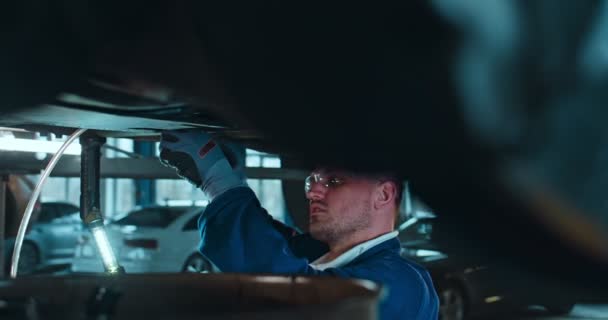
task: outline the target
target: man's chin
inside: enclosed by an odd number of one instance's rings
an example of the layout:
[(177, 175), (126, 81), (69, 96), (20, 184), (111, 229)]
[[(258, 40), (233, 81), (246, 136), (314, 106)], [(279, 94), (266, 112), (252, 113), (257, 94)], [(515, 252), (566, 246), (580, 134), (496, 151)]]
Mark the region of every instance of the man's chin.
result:
[(323, 241), (324, 242), (328, 240), (328, 233), (322, 228), (321, 223), (314, 223), (316, 224), (311, 224), (309, 227), (309, 232), (312, 238), (319, 241)]
[(308, 231), (312, 237), (316, 239), (316, 238), (319, 233), (318, 227), (315, 226), (315, 224), (311, 223), (309, 225)]

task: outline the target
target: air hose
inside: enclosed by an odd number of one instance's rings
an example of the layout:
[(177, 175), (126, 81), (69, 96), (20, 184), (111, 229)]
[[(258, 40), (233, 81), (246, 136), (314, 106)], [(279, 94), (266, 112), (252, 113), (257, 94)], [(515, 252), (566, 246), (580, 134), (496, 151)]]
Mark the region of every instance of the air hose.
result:
[(25, 210), (23, 218), (21, 221), (14, 247), (11, 263), (10, 276), (12, 278), (16, 278), (19, 263), (20, 253), (31, 216), (36, 202), (41, 192), (42, 188), (50, 174), (65, 151), (71, 144), (75, 140), (84, 133), (88, 129), (78, 129), (70, 136), (53, 156), (44, 171), (42, 172), (41, 177), (37, 184)]

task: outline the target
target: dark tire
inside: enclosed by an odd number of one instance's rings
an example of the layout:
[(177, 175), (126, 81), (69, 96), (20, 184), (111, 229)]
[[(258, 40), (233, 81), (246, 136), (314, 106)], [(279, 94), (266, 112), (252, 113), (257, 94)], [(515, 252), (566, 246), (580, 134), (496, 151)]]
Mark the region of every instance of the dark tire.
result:
[(194, 254), (188, 258), (183, 267), (182, 272), (193, 273), (208, 273), (212, 272), (211, 263), (199, 254)]
[(22, 246), (19, 261), (19, 265), (17, 270), (18, 274), (30, 274), (34, 272), (39, 266), (40, 262), (40, 253), (38, 247), (34, 243), (30, 242), (24, 242)]
[(467, 302), (464, 293), (458, 285), (451, 283), (449, 283), (439, 289), (438, 294), (440, 302), (439, 311), (439, 320), (461, 320), (465, 319)]
[(553, 315), (565, 315), (570, 314), (572, 310), (574, 307), (574, 303), (560, 303), (562, 304), (547, 305), (545, 306), (548, 311)]

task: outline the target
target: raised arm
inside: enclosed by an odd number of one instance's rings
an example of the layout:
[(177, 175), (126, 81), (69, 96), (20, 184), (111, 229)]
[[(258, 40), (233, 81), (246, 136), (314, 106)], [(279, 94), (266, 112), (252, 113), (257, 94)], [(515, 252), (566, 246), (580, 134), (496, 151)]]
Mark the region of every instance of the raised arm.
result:
[(298, 257), (294, 252), (290, 243), (290, 238), (278, 230), (272, 218), (260, 204), (252, 190), (247, 187), (241, 187), (226, 192), (212, 202), (207, 208), (199, 220), (199, 228), (201, 232), (201, 252), (218, 266), (224, 272), (280, 273), (301, 274), (320, 274), (309, 266), (309, 261), (304, 257)]
[[(232, 166), (217, 142), (208, 134), (199, 130), (163, 132), (161, 143), (161, 161), (166, 165), (176, 169), (179, 175), (202, 190), (212, 201), (200, 219), (201, 240), (201, 252), (223, 271), (248, 272), (315, 273), (309, 266), (305, 254), (296, 250), (301, 242), (292, 229), (274, 220), (261, 206), (253, 192), (247, 187), (244, 174)], [(318, 242), (308, 239), (312, 246), (320, 247)]]

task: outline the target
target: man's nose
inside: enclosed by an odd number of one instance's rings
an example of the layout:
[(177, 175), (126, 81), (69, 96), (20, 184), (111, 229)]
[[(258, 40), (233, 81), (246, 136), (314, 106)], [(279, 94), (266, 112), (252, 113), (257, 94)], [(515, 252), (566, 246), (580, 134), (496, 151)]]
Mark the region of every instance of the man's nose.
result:
[(321, 183), (312, 182), (311, 185), (310, 189), (306, 194), (306, 198), (309, 200), (322, 200), (325, 196), (326, 191), (327, 191), (325, 187), (320, 184)]

